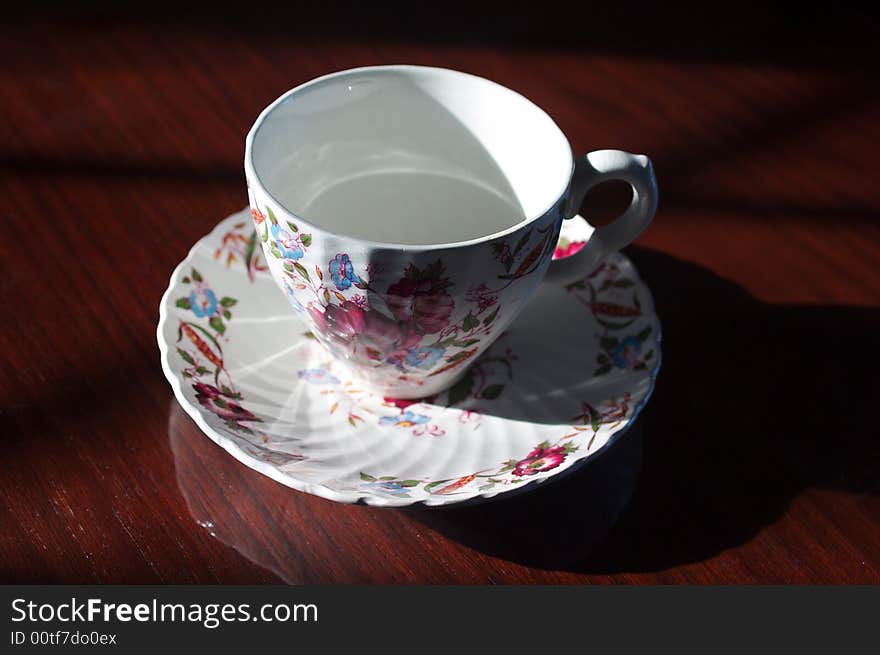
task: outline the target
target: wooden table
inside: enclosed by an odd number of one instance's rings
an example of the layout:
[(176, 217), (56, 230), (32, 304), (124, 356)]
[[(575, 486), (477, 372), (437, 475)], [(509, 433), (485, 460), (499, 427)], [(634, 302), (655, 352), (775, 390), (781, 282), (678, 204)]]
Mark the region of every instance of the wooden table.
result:
[[(877, 177), (880, 98), (865, 25), (851, 20), (852, 38), (835, 22), (830, 42), (820, 21), (779, 41), (767, 29), (736, 47), (736, 28), (692, 39), (687, 27), (645, 25), (635, 36), (656, 35), (629, 48), (606, 35), (602, 23), (531, 26), (527, 19), (500, 21), (496, 31), (455, 33), (453, 17), (427, 39), (398, 22), (372, 32), (352, 18), (339, 30), (332, 16), (298, 25), (292, 13), (268, 20), (154, 15), (144, 22), (99, 11), (42, 19), (22, 15), (0, 27), (0, 188), (2, 192), (0, 259), (0, 582), (121, 582), (718, 583), (880, 583), (880, 434), (872, 420), (880, 395), (880, 184)], [(393, 61), (454, 67), (492, 78), (527, 95), (547, 110), (569, 136), (575, 152), (613, 146), (651, 155), (662, 192), (656, 223), (628, 251), (655, 293), (664, 332), (664, 365), (655, 394), (636, 429), (608, 453), (568, 479), (517, 499), (477, 507), (436, 511), (396, 511), (341, 505), (288, 490), (239, 464), (202, 434), (177, 406), (160, 369), (155, 334), (158, 303), (172, 269), (219, 219), (247, 204), (242, 169), (243, 137), (261, 108), (289, 87), (331, 70)], [(608, 214), (622, 199), (614, 189), (587, 202), (587, 214)]]

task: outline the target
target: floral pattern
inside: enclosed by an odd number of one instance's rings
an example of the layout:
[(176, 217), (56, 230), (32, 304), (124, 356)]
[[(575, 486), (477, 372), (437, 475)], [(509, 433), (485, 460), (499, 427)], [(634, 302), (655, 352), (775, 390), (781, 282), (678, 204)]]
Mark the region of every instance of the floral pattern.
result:
[(241, 394), (228, 389), (222, 390), (212, 385), (201, 382), (195, 382), (192, 387), (196, 392), (196, 397), (199, 402), (210, 411), (222, 418), (237, 425), (239, 421), (257, 421), (257, 417), (234, 401), (241, 399)]
[[(516, 462), (512, 471), (512, 475), (522, 477), (533, 475), (551, 470), (563, 463), (569, 452), (573, 452), (576, 448), (571, 447), (571, 444), (559, 445), (551, 447), (548, 442), (542, 442), (522, 459)], [(572, 450), (567, 450), (568, 446)]]
[(279, 253), (279, 258), (295, 261), (303, 257), (304, 253), (304, 247), (302, 236), (295, 231), (291, 231), (285, 228), (280, 226), (276, 223), (271, 226), (270, 230), (273, 242), (271, 247), (273, 251)]
[(332, 279), (337, 289), (344, 291), (348, 289), (354, 284), (361, 281), (355, 274), (351, 260), (347, 254), (339, 253), (329, 263), (328, 268)]
[[(237, 305), (237, 300), (224, 295), (218, 301), (216, 295), (197, 269), (192, 268), (190, 274), (182, 277), (182, 284), (193, 287), (189, 295), (176, 300), (175, 306), (184, 310), (191, 310), (196, 318), (209, 318), (207, 326), (181, 319), (179, 323), (177, 354), (188, 365), (182, 372), (183, 376), (192, 380), (192, 387), (195, 392), (197, 401), (208, 410), (223, 420), (226, 425), (236, 431), (250, 433), (253, 429), (243, 424), (261, 421), (260, 419), (241, 405), (242, 395), (237, 392), (225, 365), (223, 349), (220, 339), (226, 330), (226, 322), (232, 319), (231, 307)], [(185, 339), (191, 347), (180, 345)], [(205, 381), (207, 377), (213, 384)]]
[(645, 370), (655, 356), (654, 349), (643, 349), (643, 344), (653, 335), (650, 323), (631, 334), (626, 333), (643, 315), (635, 280), (621, 275), (619, 266), (612, 261), (606, 261), (598, 266), (586, 279), (568, 285), (567, 289), (584, 305), (588, 307), (603, 331), (599, 340), (601, 350), (597, 357), (595, 375), (604, 375), (613, 369), (634, 370)]
[(197, 288), (191, 292), (188, 299), (193, 313), (198, 317), (202, 318), (215, 316), (218, 311), (218, 302), (216, 296), (212, 290), (202, 285), (197, 285)]
[[(528, 379), (535, 358), (522, 356), (526, 334), (515, 327), (477, 359), (478, 340), (486, 327), (492, 329), (502, 299), (498, 285), (478, 283), (457, 297), (446, 325), (436, 333), (422, 333), (443, 310), (443, 294), (453, 296), (450, 276), (441, 265), (414, 266), (412, 272), (383, 281), (382, 266), (372, 263), (360, 278), (353, 261), (350, 275), (343, 257), (336, 268), (308, 264), (310, 237), (288, 225), (286, 230), (294, 239), (283, 244), (286, 253), (299, 246), (305, 254), (297, 259), (276, 259), (306, 314), (317, 310), (335, 329), (344, 345), (371, 362), (377, 353), (404, 375), (431, 373), (448, 365), (459, 352), (475, 360), (454, 385), (442, 393), (413, 401), (380, 396), (351, 379), (313, 337), (296, 341), (296, 349), (275, 364), (292, 368), (278, 397), (286, 397), (294, 383), (315, 419), (307, 434), (298, 432), (301, 425), (279, 413), (281, 406), (266, 396), (267, 386), (238, 387), (232, 378), (246, 361), (238, 358), (252, 349), (247, 331), (253, 324), (234, 322), (251, 289), (266, 302), (273, 302), (260, 285), (244, 286), (257, 268), (230, 265), (244, 258), (223, 261), (227, 241), (242, 247), (249, 237), (224, 239), (223, 235), (242, 232), (241, 224), (229, 221), (208, 240), (210, 248), (194, 249), (190, 264), (173, 282), (162, 330), (170, 370), (205, 420), (225, 437), (224, 446), (277, 470), (279, 475), (310, 482), (333, 497), (399, 505), (417, 501), (436, 504), (506, 491), (554, 475), (601, 447), (623, 425), (628, 424), (644, 402), (659, 360), (659, 329), (647, 291), (624, 256), (614, 255), (582, 282), (568, 287), (567, 296), (584, 307), (592, 330), (587, 333), (583, 359), (595, 357), (598, 376), (614, 370), (613, 386), (591, 385), (584, 400), (566, 394), (572, 410), (550, 424), (526, 424), (538, 436), (526, 441), (513, 424), (503, 426), (516, 434), (517, 445), (492, 465), (483, 459), (470, 470), (456, 471), (453, 465), (444, 476), (421, 477), (416, 465), (375, 471), (368, 464), (358, 473), (335, 479), (328, 457), (338, 459), (339, 451), (324, 452), (329, 441), (314, 441), (321, 449), (311, 455), (308, 444), (323, 430), (331, 430), (336, 449), (381, 434), (398, 448), (411, 439), (420, 448), (447, 447), (449, 435), (475, 434), (471, 443), (479, 443), (481, 429), (498, 430), (504, 420), (495, 403), (516, 402), (532, 383), (511, 381)], [(515, 276), (544, 235), (537, 232), (517, 253), (516, 243), (498, 251), (500, 275)], [(261, 220), (253, 212), (255, 238), (270, 247), (272, 219), (268, 210)], [(399, 289), (398, 317), (386, 301), (387, 289), (409, 278)], [(338, 439), (341, 425), (357, 436), (354, 440)], [(518, 377), (519, 358), (529, 361), (525, 377)], [(308, 436), (304, 452), (296, 440)], [(618, 391), (616, 396), (603, 395), (610, 387)], [(260, 388), (258, 398), (248, 388)]]
[[(247, 272), (250, 281), (254, 282), (256, 273), (268, 270), (261, 255), (261, 250), (257, 245), (258, 241), (256, 229), (247, 230), (245, 221), (238, 221), (221, 237), (221, 244), (215, 249), (214, 257), (217, 261), (225, 257), (225, 264), (228, 269), (236, 261), (242, 261)], [(265, 216), (256, 211), (252, 211), (252, 217), (256, 225), (265, 220)]]
[[(630, 416), (629, 393), (622, 399), (611, 398), (599, 412), (588, 404), (583, 402), (583, 413), (573, 418), (573, 422), (584, 420), (585, 425), (573, 425), (571, 431), (562, 436), (554, 443), (544, 440), (520, 458), (508, 460), (499, 465), (454, 478), (435, 480), (408, 480), (393, 492), (396, 496), (409, 497), (409, 492), (419, 487), (431, 496), (469, 494), (475, 490), (485, 492), (498, 486), (508, 487), (548, 473), (562, 466), (571, 455), (582, 449), (590, 451), (594, 444), (596, 436), (602, 427), (615, 429)], [(361, 480), (369, 482), (380, 480), (395, 481), (394, 477), (389, 476), (380, 478), (361, 472)], [(577, 444), (577, 438), (592, 431), (592, 434), (584, 444)], [(363, 483), (359, 488), (365, 490)]]
[(384, 416), (379, 419), (379, 425), (391, 425), (401, 427), (410, 427), (427, 423), (430, 419), (427, 415), (417, 414), (410, 410), (403, 410), (400, 414), (389, 416)]
[[(283, 287), (295, 309), (308, 317), (314, 325), (316, 337), (338, 355), (359, 366), (380, 370), (415, 385), (469, 363), (479, 351), (484, 338), (492, 336), (493, 326), (502, 308), (501, 293), (510, 285), (534, 272), (553, 251), (554, 224), (529, 229), (512, 244), (494, 244), (492, 254), (499, 263), (494, 285), (486, 281), (473, 285), (460, 297), (450, 292), (455, 285), (441, 257), (429, 263), (409, 263), (397, 279), (383, 283), (383, 265), (373, 262), (364, 267), (362, 275), (348, 253), (339, 252), (323, 263), (309, 263), (312, 235), (304, 232), (292, 221), (280, 222), (269, 205), (264, 211), (254, 204), (251, 214), (267, 255), (278, 263), (283, 280)], [(458, 308), (456, 297), (468, 304)]]
[(327, 399), (331, 416), (341, 410), (348, 412), (348, 422), (351, 428), (358, 428), (369, 416), (375, 416), (375, 425), (399, 428), (411, 428), (414, 436), (443, 436), (447, 431), (438, 424), (446, 410), (461, 411), (459, 423), (475, 430), (479, 427), (481, 415), (477, 409), (460, 410), (456, 407), (466, 402), (475, 403), (494, 400), (502, 395), (506, 384), (513, 376), (513, 367), (518, 358), (509, 347), (496, 354), (487, 354), (475, 361), (459, 382), (443, 393), (416, 400), (398, 399), (387, 397), (379, 398), (350, 380), (343, 382), (344, 372), (334, 373), (338, 366), (333, 360), (327, 360), (319, 344), (315, 345), (303, 353), (308, 359), (325, 357), (325, 361), (320, 366), (299, 370), (297, 376), (308, 383), (322, 387), (321, 393)]
[(564, 237), (561, 237), (556, 245), (553, 256), (553, 260), (562, 259), (574, 255), (586, 246), (586, 241), (580, 240), (570, 240)]

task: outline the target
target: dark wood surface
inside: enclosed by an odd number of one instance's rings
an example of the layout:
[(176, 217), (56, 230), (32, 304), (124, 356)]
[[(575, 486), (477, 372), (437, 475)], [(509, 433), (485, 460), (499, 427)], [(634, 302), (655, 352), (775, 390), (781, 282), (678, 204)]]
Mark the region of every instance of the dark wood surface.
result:
[[(319, 36), (293, 22), (294, 14), (240, 22), (202, 18), (120, 20), (101, 14), (42, 19), (23, 15), (0, 28), (0, 445), (0, 582), (102, 582), (737, 583), (880, 583), (880, 436), (873, 412), (880, 396), (880, 185), (877, 178), (880, 102), (875, 66), (844, 34), (831, 43), (814, 41), (823, 26), (788, 35), (788, 47), (767, 33), (735, 50), (735, 29), (714, 50), (711, 34), (692, 39), (687, 30), (628, 49), (606, 38), (532, 38), (522, 23), (503, 23), (505, 39), (439, 32), (427, 40), (406, 31), (330, 30)], [(159, 300), (172, 269), (217, 221), (246, 204), (242, 165), (244, 135), (261, 108), (288, 88), (327, 71), (394, 61), (448, 66), (486, 76), (526, 94), (555, 117), (578, 153), (607, 146), (645, 152), (653, 158), (662, 195), (656, 222), (628, 251), (653, 289), (664, 330), (664, 365), (655, 394), (636, 429), (604, 456), (563, 481), (517, 499), (463, 509), (399, 511), (340, 505), (294, 492), (244, 467), (203, 436), (176, 404), (160, 369), (155, 333)], [(864, 24), (854, 20), (855, 38), (864, 42)]]

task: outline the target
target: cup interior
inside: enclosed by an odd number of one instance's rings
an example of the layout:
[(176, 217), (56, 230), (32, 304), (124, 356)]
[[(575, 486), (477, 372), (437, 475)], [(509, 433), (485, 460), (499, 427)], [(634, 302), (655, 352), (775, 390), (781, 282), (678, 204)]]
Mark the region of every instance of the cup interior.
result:
[[(396, 242), (394, 234), (409, 233), (408, 244), (429, 245), (497, 236), (544, 214), (565, 193), (573, 166), (570, 146), (560, 129), (544, 111), (516, 92), (482, 78), (450, 70), (412, 66), (388, 66), (356, 69), (323, 77), (286, 93), (263, 112), (248, 135), (246, 161), (251, 179), (288, 212), (328, 232), (357, 237), (358, 224), (332, 221), (340, 209), (322, 213), (318, 208), (329, 196), (341, 202), (347, 188), (352, 196), (351, 211), (386, 242)], [(358, 180), (395, 180), (397, 186), (387, 189), (386, 203), (418, 203), (418, 190), (428, 179), (443, 179), (445, 202), (461, 213), (473, 190), (499, 201), (480, 206), (485, 225), (475, 227), (464, 220), (459, 227), (443, 219), (414, 232), (412, 222), (404, 216), (405, 225), (381, 224), (393, 218), (370, 215), (368, 206), (357, 212)], [(499, 221), (485, 218), (498, 209)], [(412, 198), (401, 195), (403, 186)]]

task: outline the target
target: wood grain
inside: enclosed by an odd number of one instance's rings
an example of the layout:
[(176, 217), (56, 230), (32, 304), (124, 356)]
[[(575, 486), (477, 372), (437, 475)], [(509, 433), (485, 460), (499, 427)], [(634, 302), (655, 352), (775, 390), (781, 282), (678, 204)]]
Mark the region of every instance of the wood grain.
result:
[[(452, 31), (452, 20), (429, 39), (404, 30), (330, 29), (328, 19), (287, 31), (221, 16), (212, 20), (134, 19), (99, 11), (45, 20), (24, 14), (0, 28), (0, 217), (0, 433), (4, 452), (0, 486), (0, 582), (102, 582), (739, 583), (879, 583), (880, 574), (880, 448), (873, 412), (880, 390), (876, 337), (880, 332), (880, 187), (876, 181), (880, 102), (874, 69), (841, 34), (800, 58), (790, 52), (823, 30), (787, 33), (781, 44), (764, 33), (733, 52), (702, 37), (694, 48), (665, 48), (659, 37), (630, 49), (569, 26), (570, 43), (532, 33), (525, 21), (503, 21), (493, 39)], [(237, 463), (203, 436), (177, 406), (160, 370), (154, 334), (158, 303), (172, 269), (219, 219), (247, 204), (241, 165), (244, 135), (263, 106), (291, 86), (331, 70), (400, 61), (462, 69), (496, 80), (527, 95), (554, 116), (577, 152), (612, 146), (651, 155), (662, 193), (655, 225), (628, 251), (653, 289), (664, 328), (664, 370), (638, 430), (574, 476), (517, 500), (442, 511), (395, 511), (338, 505), (288, 490)], [(601, 214), (602, 197), (591, 197), (584, 211)]]

